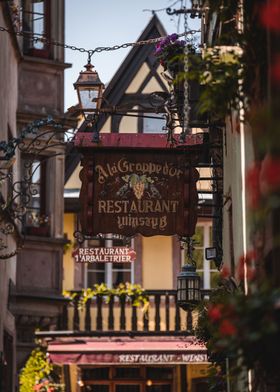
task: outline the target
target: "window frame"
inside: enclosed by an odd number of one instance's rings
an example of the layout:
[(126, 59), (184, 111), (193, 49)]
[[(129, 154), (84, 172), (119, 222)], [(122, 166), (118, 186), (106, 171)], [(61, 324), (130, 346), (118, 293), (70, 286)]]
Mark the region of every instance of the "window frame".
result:
[[(102, 283), (106, 284), (108, 288), (113, 288), (113, 273), (117, 271), (130, 272), (130, 278), (129, 283), (134, 284), (135, 282), (135, 269), (134, 264), (136, 261), (130, 263), (131, 268), (130, 269), (119, 270), (118, 268), (114, 268), (114, 265), (118, 266), (120, 263), (101, 263), (104, 264), (104, 279)], [(122, 246), (123, 241), (119, 238), (115, 238), (114, 240), (105, 238), (104, 241), (102, 240), (97, 243), (90, 245), (90, 241), (86, 241), (85, 247), (103, 247)], [(100, 272), (92, 267), (99, 263), (92, 263), (90, 264), (86, 263), (84, 271), (84, 285), (86, 288), (93, 287), (88, 285), (88, 274), (91, 272)], [(134, 239), (132, 238), (129, 246), (134, 250)], [(107, 237), (112, 238), (111, 233)], [(121, 283), (126, 283), (125, 281)]]
[[(34, 46), (36, 42), (29, 39), (28, 37), (24, 36), (23, 45), (23, 50), (24, 54), (36, 57), (46, 58), (50, 57), (51, 48), (49, 44), (43, 41), (43, 48), (37, 48)], [(32, 15), (36, 15), (35, 14), (32, 9), (32, 5), (34, 4), (34, 0), (22, 0), (22, 25), (24, 31), (29, 31), (32, 35), (37, 33), (34, 33), (33, 23), (34, 19), (32, 21)], [(46, 40), (50, 40), (51, 34), (51, 7), (50, 0), (42, 0), (44, 10), (42, 16), (43, 14), (43, 19), (44, 31), (42, 35)], [(27, 9), (29, 6), (29, 10)]]
[[(204, 222), (198, 222), (196, 226), (196, 230), (198, 228), (202, 228), (203, 230), (203, 243), (202, 245), (198, 245), (194, 244), (194, 250), (198, 250), (202, 251), (203, 259), (203, 268), (198, 268), (198, 266), (196, 270), (200, 275), (202, 272), (202, 278), (201, 287), (206, 290), (212, 289), (211, 284), (211, 273), (213, 273), (218, 272), (217, 268), (211, 268), (211, 261), (206, 259), (205, 254), (205, 248), (211, 247), (211, 240), (210, 231), (212, 230), (213, 226), (212, 222), (210, 221), (206, 221)], [(182, 254), (182, 258), (183, 264), (185, 264), (186, 254), (186, 249), (183, 249)]]
[[(26, 193), (31, 197), (30, 202), (26, 207), (26, 212), (24, 225), (23, 229), (26, 234), (49, 236), (50, 223), (48, 219), (47, 200), (47, 183), (48, 161), (48, 157), (39, 155), (34, 156), (33, 154), (23, 154), (21, 158), (21, 176), (24, 182), (24, 178), (30, 179), (28, 187)], [(39, 203), (39, 207), (32, 207), (32, 186), (33, 184), (39, 188), (38, 197)], [(32, 213), (34, 212), (38, 219), (38, 221), (33, 223), (32, 222), (28, 222), (27, 217), (28, 212)], [(32, 182), (32, 175), (38, 170), (38, 166), (40, 171), (38, 184)], [(36, 164), (38, 161), (38, 165), (34, 172), (32, 172), (34, 163)], [(27, 161), (28, 166), (24, 166)], [(27, 171), (31, 170), (31, 172)]]
[[(145, 134), (166, 134), (166, 130), (162, 129), (166, 126), (166, 120), (164, 116), (164, 113), (156, 113), (146, 112), (143, 114), (142, 123), (142, 133)], [(159, 120), (147, 117), (144, 116), (147, 116), (158, 117), (158, 119), (163, 120), (163, 125), (161, 130), (158, 129), (155, 131), (150, 132), (149, 130), (148, 133), (145, 129), (145, 122), (152, 121), (154, 122), (159, 121)]]

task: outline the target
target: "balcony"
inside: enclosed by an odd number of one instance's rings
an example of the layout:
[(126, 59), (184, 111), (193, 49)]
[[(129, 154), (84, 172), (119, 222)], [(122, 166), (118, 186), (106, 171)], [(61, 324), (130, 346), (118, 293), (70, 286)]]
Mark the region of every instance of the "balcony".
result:
[[(56, 330), (50, 331), (40, 331), (36, 335), (41, 337), (48, 336), (69, 336), (73, 335), (78, 336), (117, 336), (174, 335), (192, 335), (196, 319), (196, 312), (191, 310), (185, 312), (177, 306), (176, 290), (146, 290), (149, 300), (149, 307), (145, 312), (140, 307), (132, 306), (131, 301), (125, 298), (111, 296), (109, 300), (105, 297), (99, 296), (89, 299), (82, 308), (79, 303), (79, 291), (73, 301), (65, 299), (61, 316), (59, 317)], [(206, 290), (202, 292), (202, 296), (206, 296), (210, 293)]]

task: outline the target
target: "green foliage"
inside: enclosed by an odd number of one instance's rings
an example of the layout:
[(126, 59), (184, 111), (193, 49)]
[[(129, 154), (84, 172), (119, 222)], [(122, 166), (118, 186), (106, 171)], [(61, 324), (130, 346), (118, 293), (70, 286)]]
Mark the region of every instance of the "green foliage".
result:
[(216, 47), (205, 51), (202, 56), (191, 54), (189, 59), (190, 65), (187, 75), (182, 75), (188, 79), (196, 81), (201, 86), (201, 93), (198, 106), (200, 114), (208, 113), (215, 120), (223, 119), (225, 116), (230, 114), (232, 110), (239, 110), (241, 101), (243, 101), (243, 96), (239, 82), (242, 76), (240, 62), (240, 56), (236, 50), (225, 50), (225, 48)]
[(115, 288), (109, 289), (105, 283), (95, 284), (93, 288), (82, 289), (81, 292), (74, 292), (64, 291), (63, 294), (64, 296), (72, 301), (78, 301), (79, 307), (83, 308), (87, 302), (89, 300), (95, 297), (105, 297), (107, 304), (112, 296), (122, 298), (120, 297), (125, 297), (131, 302), (132, 306), (142, 307), (142, 311), (146, 311), (149, 305), (149, 300), (147, 295), (144, 290), (141, 286), (137, 284), (132, 284), (127, 282), (125, 283), (121, 283)]
[(188, 72), (184, 73), (184, 48), (170, 43), (165, 45), (158, 56), (165, 70), (168, 70), (173, 79), (175, 87), (175, 99), (176, 97), (176, 84), (181, 90), (181, 99), (176, 99), (179, 112), (182, 105), (183, 80), (187, 79), (191, 81), (195, 81), (201, 85), (201, 94), (199, 100), (198, 111), (201, 115), (207, 113), (211, 121), (222, 120), (234, 111), (239, 112), (241, 108), (247, 110), (252, 103), (261, 102), (265, 98), (267, 91), (267, 60), (264, 54), (266, 42), (265, 30), (260, 25), (258, 11), (262, 1), (244, 1), (244, 11), (245, 19), (243, 31), (239, 26), (240, 16), (240, 6), (238, 0), (204, 0), (207, 11), (207, 20), (218, 21), (219, 28), (211, 36), (211, 42), (207, 42), (201, 53), (194, 53), (193, 47), (189, 44), (188, 65)]
[(41, 347), (36, 347), (32, 352), (23, 369), (20, 374), (19, 379), (20, 386), (19, 391), (22, 392), (30, 392), (34, 391), (43, 392), (45, 391), (62, 392), (64, 391), (64, 386), (57, 383), (58, 379), (54, 366), (47, 360), (46, 353)]
[(256, 292), (246, 295), (240, 290), (233, 292), (228, 292), (221, 288), (214, 291), (211, 295), (209, 302), (205, 302), (200, 306), (196, 336), (206, 344), (209, 351), (211, 360), (218, 365), (222, 364), (226, 357), (236, 364), (235, 371), (240, 371), (243, 365), (248, 369), (257, 368), (262, 370), (265, 376), (269, 377), (277, 365), (278, 348), (280, 347), (280, 289), (270, 289), (265, 285)]

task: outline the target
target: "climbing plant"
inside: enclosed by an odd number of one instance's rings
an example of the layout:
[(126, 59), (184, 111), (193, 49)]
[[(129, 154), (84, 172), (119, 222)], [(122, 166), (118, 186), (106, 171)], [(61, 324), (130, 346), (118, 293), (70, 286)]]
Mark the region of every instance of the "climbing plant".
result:
[(55, 366), (48, 361), (45, 349), (38, 347), (32, 351), (30, 356), (20, 374), (19, 379), (19, 385), (20, 383), (19, 392), (30, 392), (34, 391), (43, 392), (65, 392), (64, 385), (59, 383), (59, 374), (58, 367)]

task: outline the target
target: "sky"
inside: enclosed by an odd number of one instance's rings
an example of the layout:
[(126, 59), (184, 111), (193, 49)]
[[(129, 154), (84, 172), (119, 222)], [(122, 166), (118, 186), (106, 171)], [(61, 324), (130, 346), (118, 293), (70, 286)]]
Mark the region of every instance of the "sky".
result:
[[(142, 11), (146, 9), (153, 10), (164, 9), (168, 7), (175, 8), (181, 8), (181, 4), (185, 4), (186, 0), (70, 0), (65, 0), (66, 13), (65, 20), (65, 43), (71, 45), (89, 50), (100, 46), (104, 47), (118, 45), (129, 42), (136, 42), (152, 16), (151, 11)], [(78, 102), (76, 93), (72, 84), (77, 80), (79, 73), (87, 62), (87, 53), (65, 49), (65, 58), (66, 62), (72, 64), (72, 68), (65, 70), (65, 110)], [(111, 79), (126, 56), (130, 49), (121, 49), (110, 52), (103, 52), (94, 54), (92, 58), (92, 63), (97, 71), (102, 82), (107, 84)], [(184, 33), (183, 16), (178, 20), (177, 16), (169, 16), (164, 10), (156, 12), (168, 34), (176, 32), (179, 33)], [(188, 19), (190, 28), (199, 28), (199, 20)]]

